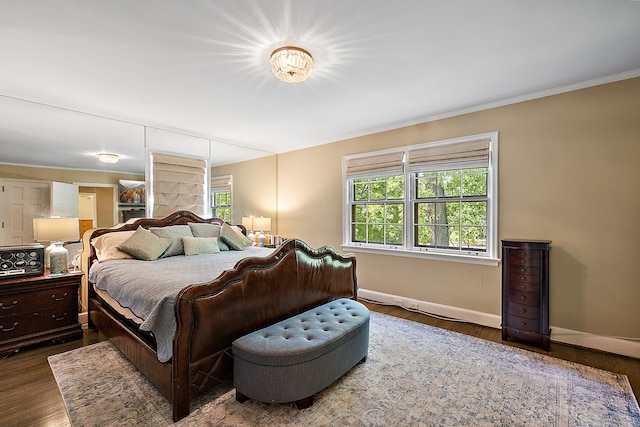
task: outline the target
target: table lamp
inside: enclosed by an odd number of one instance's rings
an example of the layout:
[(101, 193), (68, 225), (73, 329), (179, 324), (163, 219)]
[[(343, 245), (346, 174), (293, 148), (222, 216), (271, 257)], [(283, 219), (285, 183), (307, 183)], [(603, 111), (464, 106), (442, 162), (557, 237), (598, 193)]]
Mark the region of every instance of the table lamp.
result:
[(242, 217), (242, 224), (247, 230), (247, 237), (252, 241), (254, 241), (255, 237), (254, 230), (254, 218), (252, 217)]
[(263, 234), (266, 230), (267, 232), (271, 230), (271, 218), (259, 217), (261, 218), (253, 218), (253, 225), (256, 230), (260, 230), (258, 234), (258, 246), (264, 246), (266, 242), (266, 236)]
[(45, 267), (49, 269), (51, 275), (60, 275), (68, 273), (68, 250), (62, 245), (66, 241), (75, 241), (79, 240), (79, 218), (34, 218), (33, 223), (34, 237), (36, 241), (43, 242), (51, 242), (45, 251)]

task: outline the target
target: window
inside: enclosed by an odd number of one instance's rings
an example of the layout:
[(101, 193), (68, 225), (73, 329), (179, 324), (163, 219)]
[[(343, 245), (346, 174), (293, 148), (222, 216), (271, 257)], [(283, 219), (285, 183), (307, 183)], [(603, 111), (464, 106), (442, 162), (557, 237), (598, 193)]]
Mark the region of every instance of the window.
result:
[(412, 201), (414, 224), (414, 245), (418, 247), (486, 252), (487, 212), (487, 168), (475, 168), (412, 173), (415, 197)]
[(399, 245), (403, 244), (404, 200), (404, 175), (393, 175), (384, 177), (356, 179), (353, 182), (353, 198), (351, 218), (352, 234), (354, 241), (368, 243)]
[(232, 205), (232, 191), (231, 193), (232, 180), (232, 176), (222, 176), (218, 177), (212, 177), (211, 182), (211, 196), (212, 216), (219, 218), (231, 223), (232, 215), (231, 217)]
[(355, 251), (393, 252), (398, 255), (441, 258), (495, 264), (497, 260), (497, 132), (362, 155), (345, 157), (343, 161), (345, 176), (345, 204), (348, 208), (345, 213), (344, 246)]

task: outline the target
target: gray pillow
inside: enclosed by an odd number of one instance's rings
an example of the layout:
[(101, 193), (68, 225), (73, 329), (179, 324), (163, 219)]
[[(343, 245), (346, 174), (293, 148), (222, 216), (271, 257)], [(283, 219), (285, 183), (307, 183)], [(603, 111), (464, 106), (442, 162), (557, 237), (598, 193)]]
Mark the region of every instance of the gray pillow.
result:
[(175, 226), (157, 227), (153, 227), (150, 229), (152, 233), (158, 236), (171, 239), (171, 243), (164, 253), (161, 256), (161, 258), (180, 255), (184, 255), (183, 237), (193, 237), (191, 229), (188, 225), (173, 225)]
[(221, 231), (221, 226), (216, 224), (200, 223), (188, 223), (194, 237), (203, 238), (207, 238), (214, 237), (218, 238), (218, 246), (221, 251), (229, 251), (230, 249), (226, 243), (220, 239)]
[(238, 232), (233, 229), (232, 227), (225, 223), (221, 228), (221, 240), (225, 242), (231, 250), (242, 250), (249, 245), (247, 243), (248, 239), (245, 236)]
[(118, 246), (118, 249), (138, 259), (152, 261), (157, 259), (168, 248), (171, 243), (171, 239), (157, 236), (149, 231), (140, 226), (128, 239)]
[(184, 251), (186, 256), (202, 254), (210, 254), (219, 253), (220, 251), (218, 244), (218, 238), (214, 237), (201, 238), (197, 237), (183, 237)]

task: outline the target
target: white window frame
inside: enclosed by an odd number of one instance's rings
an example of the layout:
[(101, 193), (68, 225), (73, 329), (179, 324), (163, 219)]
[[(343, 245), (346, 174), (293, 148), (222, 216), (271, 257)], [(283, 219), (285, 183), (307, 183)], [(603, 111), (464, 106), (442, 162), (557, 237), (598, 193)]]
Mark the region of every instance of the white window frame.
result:
[[(495, 266), (499, 264), (498, 248), (498, 132), (486, 133), (416, 145), (343, 157), (343, 242), (342, 247), (345, 251), (358, 252), (450, 261)], [(490, 139), (489, 158), (487, 178), (487, 245), (486, 252), (471, 251), (418, 247), (414, 245), (414, 222), (412, 205), (414, 201), (413, 173), (404, 167), (405, 186), (404, 211), (404, 237), (402, 245), (393, 245), (371, 244), (351, 241), (351, 181), (358, 178), (347, 177), (347, 163), (352, 160), (401, 152), (405, 153), (404, 158), (406, 159), (409, 151), (430, 147), (451, 145), (481, 139)], [(366, 176), (376, 176), (374, 172)], [(389, 175), (387, 173), (377, 175)]]
[[(232, 175), (226, 175), (220, 176), (211, 177), (210, 190), (210, 215), (214, 216), (214, 208), (219, 207), (223, 208), (228, 206), (226, 205), (222, 206), (215, 206), (215, 194), (224, 192), (225, 193), (230, 193), (231, 199), (231, 205), (228, 205), (230, 212), (230, 217), (227, 221), (232, 222), (233, 216), (233, 180)], [(221, 186), (215, 184), (215, 182), (225, 181), (227, 183)]]

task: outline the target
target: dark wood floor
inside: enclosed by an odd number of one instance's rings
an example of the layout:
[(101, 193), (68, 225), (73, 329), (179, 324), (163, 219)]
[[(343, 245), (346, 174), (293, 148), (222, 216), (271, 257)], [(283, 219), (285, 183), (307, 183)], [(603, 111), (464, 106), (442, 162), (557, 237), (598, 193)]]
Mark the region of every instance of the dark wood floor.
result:
[[(83, 338), (68, 343), (50, 344), (43, 344), (24, 349), (0, 361), (0, 426), (70, 426), (63, 401), (47, 361), (48, 356), (95, 343), (105, 338), (94, 331), (85, 331)], [(536, 348), (521, 344), (510, 342), (506, 344), (550, 355), (554, 357), (627, 375), (633, 388), (637, 400), (640, 395), (640, 359), (631, 358), (552, 342), (551, 349), (548, 353)], [(502, 343), (500, 330), (472, 324), (442, 320), (392, 306), (387, 306), (365, 303), (371, 310), (455, 331), (480, 338)]]

